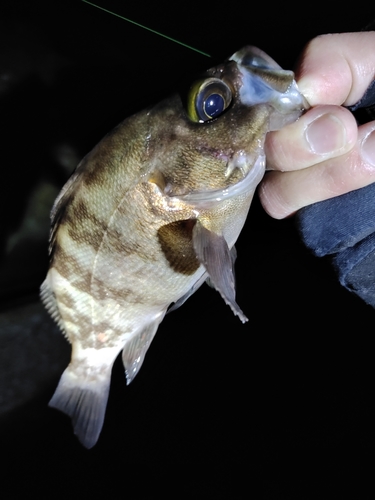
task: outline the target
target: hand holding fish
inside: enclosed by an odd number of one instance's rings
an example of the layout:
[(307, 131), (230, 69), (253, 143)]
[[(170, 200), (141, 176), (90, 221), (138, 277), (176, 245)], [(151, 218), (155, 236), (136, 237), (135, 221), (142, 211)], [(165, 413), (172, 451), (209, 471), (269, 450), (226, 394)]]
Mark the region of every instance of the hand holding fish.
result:
[(352, 106), (360, 100), (374, 79), (375, 67), (374, 47), (375, 43), (375, 32), (362, 32), (319, 36), (312, 40), (305, 48), (296, 71), (297, 82), (300, 90), (313, 107), (297, 121), (279, 130), (268, 134), (265, 147), (268, 168), (274, 170), (266, 175), (260, 186), (259, 195), (264, 208), (272, 217), (280, 219), (291, 215), (302, 207), (355, 190), (375, 182), (375, 122), (370, 122), (358, 127), (354, 116), (342, 106)]

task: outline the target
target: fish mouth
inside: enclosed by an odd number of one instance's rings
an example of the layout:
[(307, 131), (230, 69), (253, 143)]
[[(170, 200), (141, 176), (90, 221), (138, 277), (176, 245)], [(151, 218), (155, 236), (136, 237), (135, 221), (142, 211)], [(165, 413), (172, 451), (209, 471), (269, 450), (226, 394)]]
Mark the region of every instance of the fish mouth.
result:
[(257, 186), (264, 176), (266, 165), (266, 160), (265, 155), (261, 154), (257, 158), (253, 166), (245, 176), (241, 180), (236, 183), (224, 188), (200, 191), (193, 191), (189, 193), (177, 196), (173, 196), (174, 199), (188, 203), (193, 204), (197, 207), (204, 208), (207, 204), (212, 208), (212, 204), (218, 204), (229, 199), (254, 192)]
[(299, 90), (295, 80), (293, 71), (283, 69), (266, 53), (254, 46), (246, 46), (232, 55), (229, 59), (236, 62), (241, 82), (239, 93), (241, 102), (247, 106), (253, 106), (259, 104), (269, 104), (276, 112), (270, 114), (270, 119), (269, 130), (277, 130), (286, 125), (296, 120), (305, 111), (311, 107)]

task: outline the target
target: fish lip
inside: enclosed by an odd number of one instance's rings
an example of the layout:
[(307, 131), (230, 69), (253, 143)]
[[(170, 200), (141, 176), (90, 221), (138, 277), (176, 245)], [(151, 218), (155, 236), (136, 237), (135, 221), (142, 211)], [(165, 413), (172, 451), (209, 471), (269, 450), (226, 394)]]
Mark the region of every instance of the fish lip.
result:
[[(253, 46), (246, 46), (233, 54), (229, 59), (237, 64), (238, 77), (241, 82), (238, 89), (238, 94), (241, 102), (247, 106), (253, 106), (259, 104), (266, 104), (270, 106), (274, 109), (275, 113), (270, 114), (270, 130), (276, 130), (287, 124), (296, 120), (305, 111), (311, 107), (299, 90), (295, 80), (293, 71), (285, 70), (263, 51)], [(273, 77), (276, 76), (281, 77), (283, 84), (280, 88), (279, 84), (275, 85)]]

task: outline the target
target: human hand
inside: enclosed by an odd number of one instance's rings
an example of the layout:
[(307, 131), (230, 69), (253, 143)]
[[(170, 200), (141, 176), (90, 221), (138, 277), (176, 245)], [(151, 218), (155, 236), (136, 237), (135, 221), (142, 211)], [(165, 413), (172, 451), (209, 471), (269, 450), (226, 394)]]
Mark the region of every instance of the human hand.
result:
[(264, 208), (272, 217), (280, 219), (289, 216), (304, 206), (349, 192), (375, 182), (375, 121), (358, 126), (351, 112), (341, 106), (351, 106), (360, 100), (375, 76), (375, 32), (361, 32), (329, 35), (323, 35), (312, 40), (306, 47), (297, 66), (296, 79), (300, 90), (312, 107), (298, 121), (267, 135), (265, 150), (267, 161), (267, 167), (271, 172), (267, 173), (259, 187), (259, 197)]

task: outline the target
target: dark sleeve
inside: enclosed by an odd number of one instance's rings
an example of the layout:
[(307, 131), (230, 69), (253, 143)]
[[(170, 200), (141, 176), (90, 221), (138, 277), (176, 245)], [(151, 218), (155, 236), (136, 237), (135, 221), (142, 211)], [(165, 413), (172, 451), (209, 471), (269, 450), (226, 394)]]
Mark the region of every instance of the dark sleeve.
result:
[[(318, 256), (331, 255), (332, 261), (342, 285), (359, 296), (367, 303), (375, 307), (375, 183), (368, 186), (341, 196), (305, 207), (298, 212), (296, 216), (297, 227), (306, 246)], [(359, 102), (349, 108), (355, 115), (360, 124), (375, 119), (375, 81), (373, 81)]]

